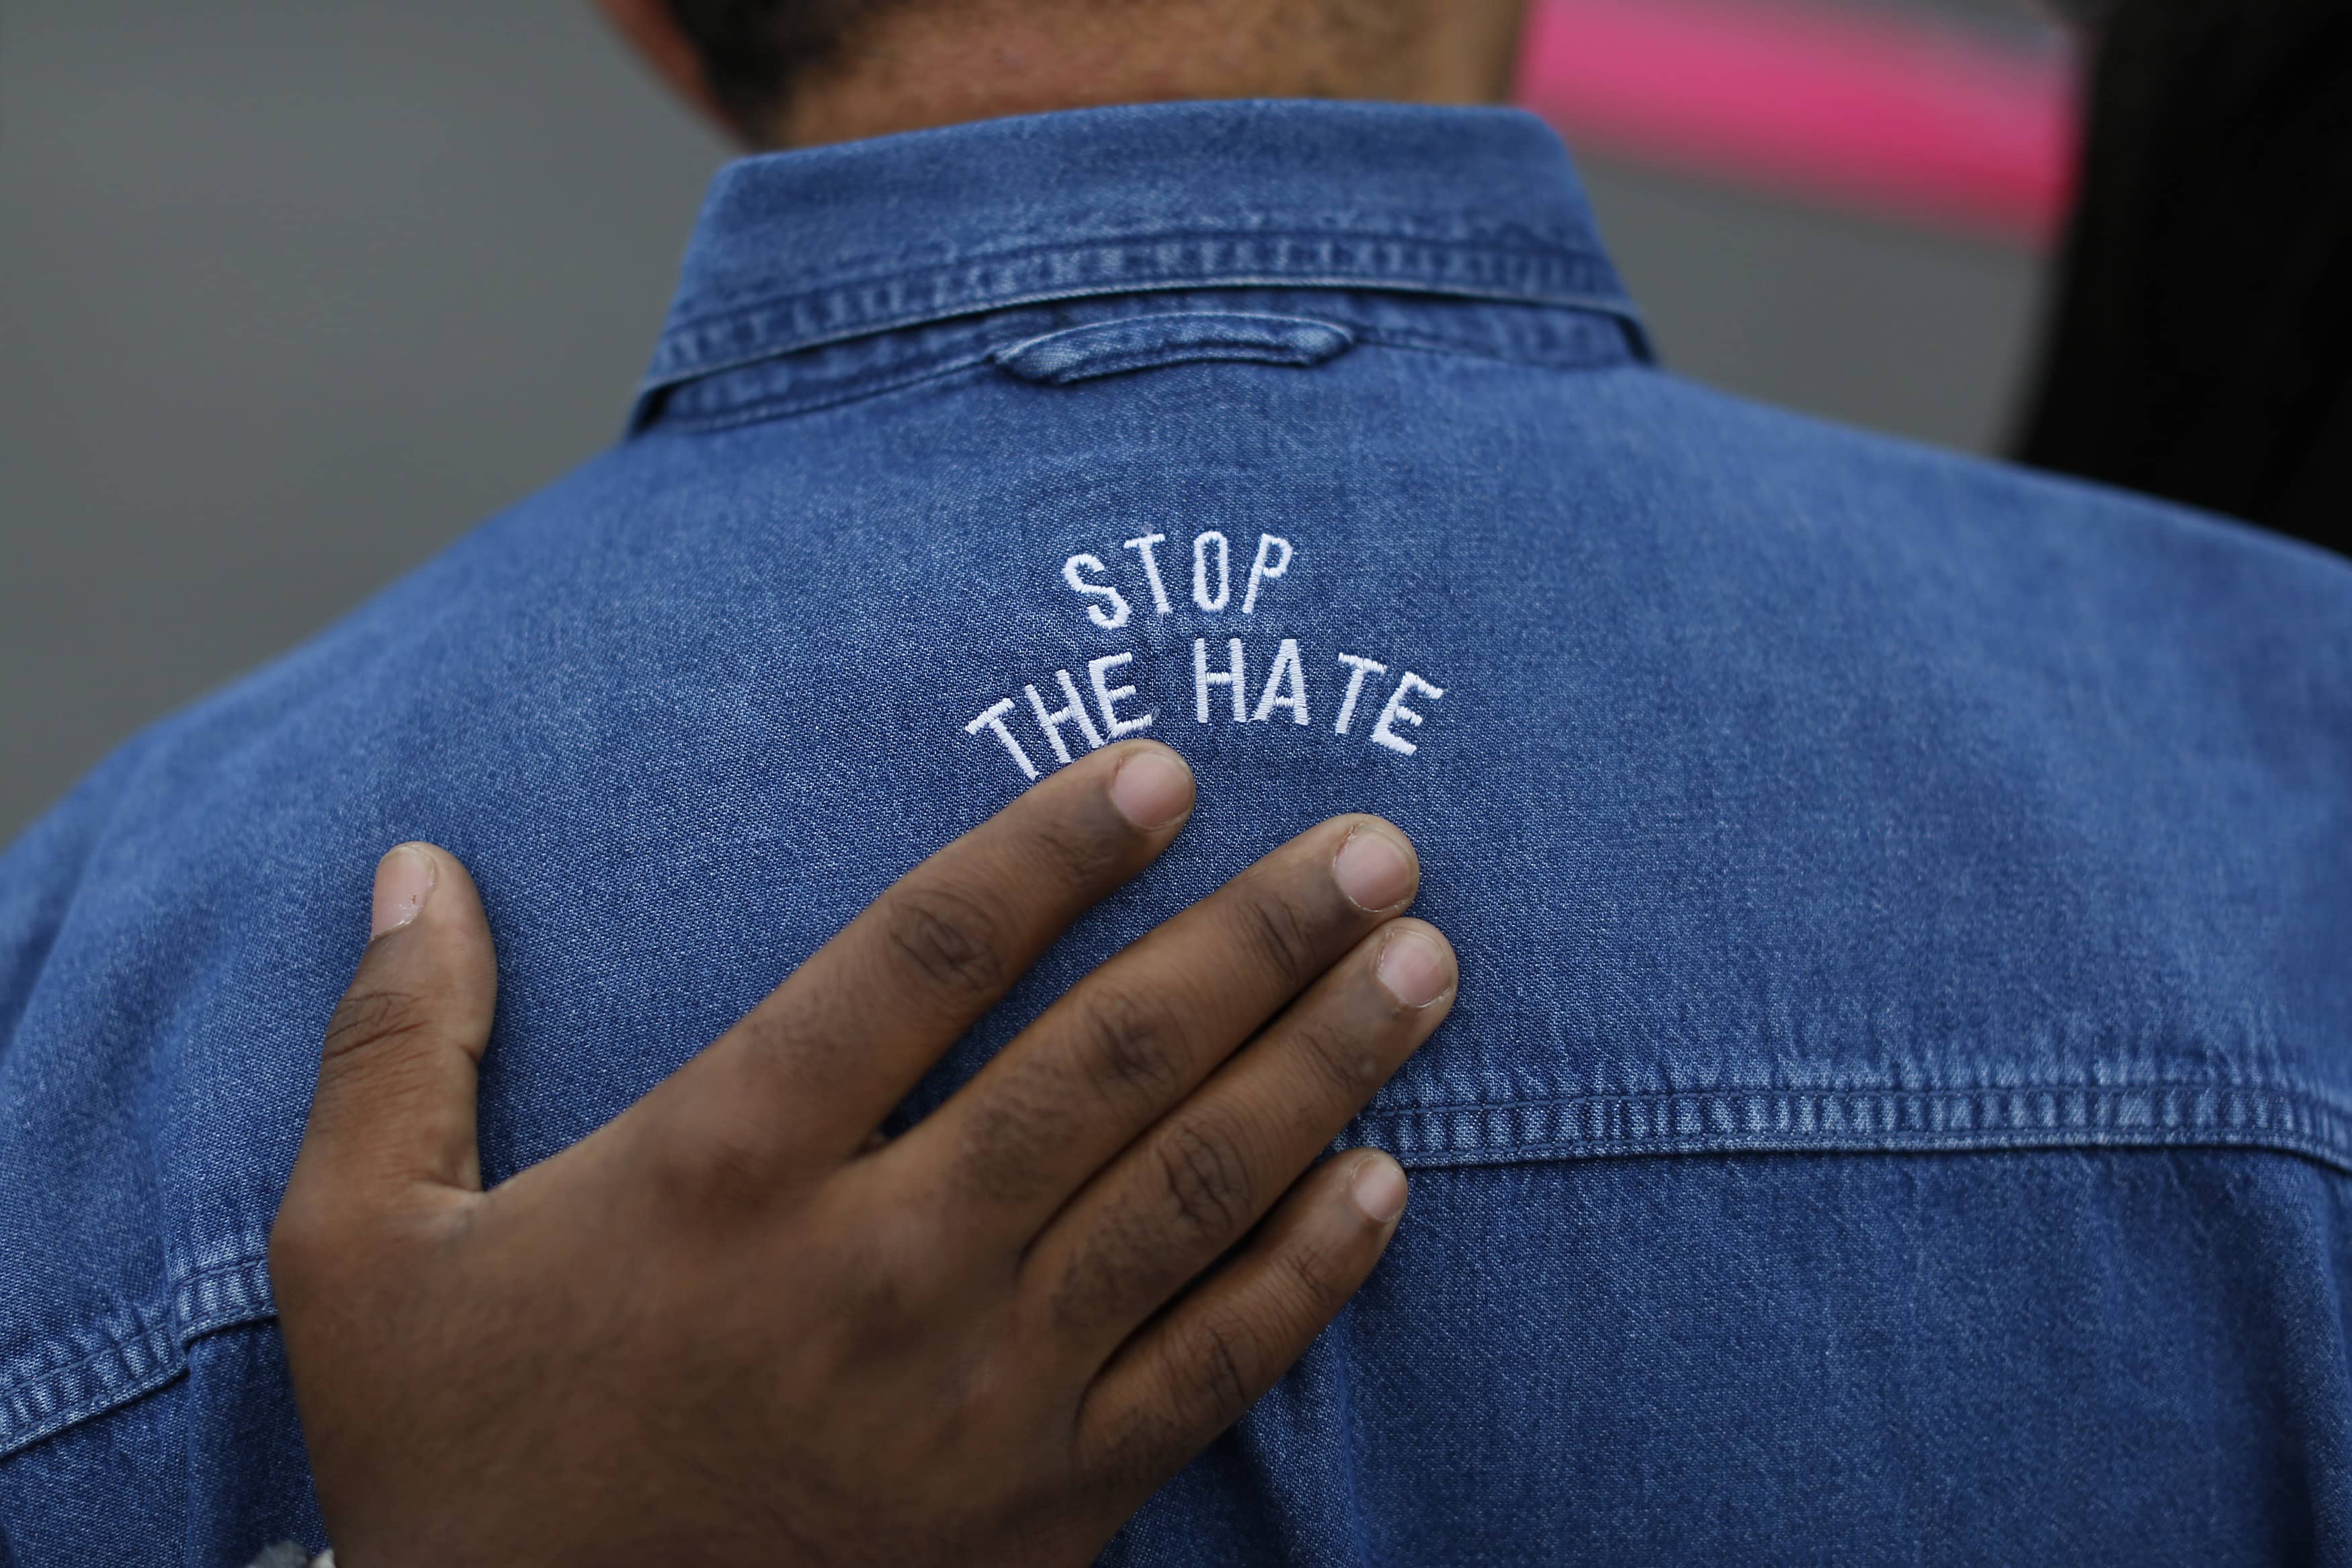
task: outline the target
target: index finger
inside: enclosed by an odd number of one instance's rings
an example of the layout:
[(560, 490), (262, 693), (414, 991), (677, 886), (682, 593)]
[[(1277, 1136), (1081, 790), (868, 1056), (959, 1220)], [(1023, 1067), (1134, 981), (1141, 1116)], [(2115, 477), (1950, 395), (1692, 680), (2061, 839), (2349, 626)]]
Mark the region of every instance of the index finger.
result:
[(755, 1009), (656, 1092), (707, 1129), (723, 1126), (724, 1146), (826, 1161), (848, 1157), (950, 1046), (975, 1023), (1083, 913), (1149, 866), (1175, 837), (1192, 810), (1195, 789), (1190, 768), (1168, 747), (1139, 740), (1099, 750), (1059, 771), (903, 876)]

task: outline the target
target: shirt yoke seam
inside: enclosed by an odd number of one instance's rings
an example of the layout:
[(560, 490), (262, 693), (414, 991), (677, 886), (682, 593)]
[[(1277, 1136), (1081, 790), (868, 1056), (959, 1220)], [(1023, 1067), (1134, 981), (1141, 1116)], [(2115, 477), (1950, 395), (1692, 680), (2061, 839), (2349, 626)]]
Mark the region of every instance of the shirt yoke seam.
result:
[[(2297, 1157), (2352, 1177), (2352, 1113), (2307, 1091), (2198, 1083), (2099, 1086), (2048, 1083), (1948, 1091), (1874, 1089), (1548, 1096), (1370, 1110), (1350, 1130), (1416, 1168), (1478, 1167), (1604, 1158), (1799, 1154), (1920, 1157), (1976, 1153), (2210, 1149)], [(168, 1279), (162, 1303), (53, 1340), (65, 1353), (19, 1358), (16, 1376), (0, 1375), (0, 1459), (145, 1397), (185, 1374), (187, 1346), (206, 1336), (276, 1318), (267, 1280), (266, 1241), (247, 1237), (232, 1257)], [(1937, 1113), (1965, 1103), (1972, 1112), (1963, 1119)]]

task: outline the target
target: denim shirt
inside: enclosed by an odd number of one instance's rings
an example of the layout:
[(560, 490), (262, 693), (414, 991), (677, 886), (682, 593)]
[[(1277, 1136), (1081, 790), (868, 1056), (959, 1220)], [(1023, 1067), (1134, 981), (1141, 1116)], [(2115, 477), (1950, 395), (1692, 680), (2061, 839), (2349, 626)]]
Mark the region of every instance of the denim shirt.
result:
[(1659, 370), (1557, 141), (1517, 113), (1318, 103), (1132, 107), (999, 121), (740, 162), (718, 177), (625, 439), (292, 654), (131, 740), (0, 860), (0, 1563), (230, 1564), (283, 1535), (322, 1545), (265, 1270), (265, 1236), (299, 1137), (323, 1023), (359, 955), (374, 856), (412, 836), (448, 845), (478, 879), (499, 949), (502, 993), (481, 1090), (485, 1174), (494, 1181), (583, 1137), (718, 1034), (892, 879), (1066, 759), (1129, 734), (1167, 740), (1198, 770), (1201, 808), (1166, 862), (1087, 920), (918, 1092), (919, 1117), (1081, 972), (1292, 834), (1338, 810), (1384, 812), (1422, 847), (1427, 915), (1460, 950), (1461, 1007), (1349, 1131), (1410, 1167), (1414, 1200), (1388, 1260), (1294, 1373), (1112, 1543), (1113, 1564), (2351, 1562), (2352, 568), (2292, 544), (2137, 498), (1854, 434), (1722, 396)]

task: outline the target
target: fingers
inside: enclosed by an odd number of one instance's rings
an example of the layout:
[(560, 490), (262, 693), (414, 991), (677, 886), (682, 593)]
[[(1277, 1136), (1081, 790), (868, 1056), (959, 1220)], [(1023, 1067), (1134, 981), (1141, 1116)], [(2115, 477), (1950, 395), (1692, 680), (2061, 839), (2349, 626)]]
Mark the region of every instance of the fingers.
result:
[(1394, 1232), (1408, 1195), (1404, 1172), (1383, 1153), (1362, 1151), (1330, 1160), (1300, 1181), (1244, 1251), (1121, 1350), (1094, 1384), (1080, 1416), (1080, 1453), (1116, 1490), (1147, 1490), (1183, 1466), (1242, 1415), (1292, 1365), (1368, 1277)]
[(1100, 1361), (1244, 1235), (1443, 1020), (1455, 995), (1456, 962), (1444, 937), (1425, 923), (1401, 919), (1370, 938), (1180, 1107), (1168, 1114), (1071, 1201), (1033, 1247), (1024, 1272), (1067, 1354)]
[(1194, 1089), (1273, 1015), (1371, 932), (1394, 917), (1418, 888), (1418, 862), (1405, 835), (1378, 818), (1345, 816), (1322, 824), (1269, 854), (1210, 898), (1180, 915), (1082, 981), (1001, 1053), (968, 1087), (884, 1156), (908, 1177), (945, 1169), (961, 1211), (953, 1224), (985, 1227), (1025, 1242), (1103, 1166)]
[(991, 1008), (1080, 915), (1146, 868), (1174, 838), (1192, 807), (1191, 769), (1167, 747), (1138, 741), (1100, 750), (1061, 770), (903, 877), (722, 1038), (656, 1093), (660, 1113), (683, 1118), (674, 1135), (726, 1148), (734, 1163), (845, 1158), (863, 1147), (874, 1128), (946, 1050)]
[(296, 1173), (338, 1190), (367, 1190), (384, 1196), (418, 1187), (478, 1191), (480, 1183), (476, 1140), (476, 1071), (491, 1030), (497, 983), (493, 946), (474, 883), (454, 857), (428, 844), (403, 844), (380, 861), (374, 886), (372, 940), (326, 1030), (317, 1088)]

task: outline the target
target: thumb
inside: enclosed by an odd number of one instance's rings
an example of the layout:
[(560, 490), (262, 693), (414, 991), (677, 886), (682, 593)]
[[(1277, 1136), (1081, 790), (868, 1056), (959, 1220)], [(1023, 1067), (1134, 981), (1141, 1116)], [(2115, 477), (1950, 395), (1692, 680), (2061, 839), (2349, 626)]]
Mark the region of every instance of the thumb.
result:
[(379, 862), (374, 883), (371, 941), (325, 1034), (317, 1089), (296, 1174), (389, 1199), (418, 1186), (478, 1192), (481, 1178), (476, 1136), (477, 1068), (490, 1034), (497, 985), (494, 948), (475, 886), (466, 870), (447, 852), (429, 844), (405, 843), (390, 850)]

